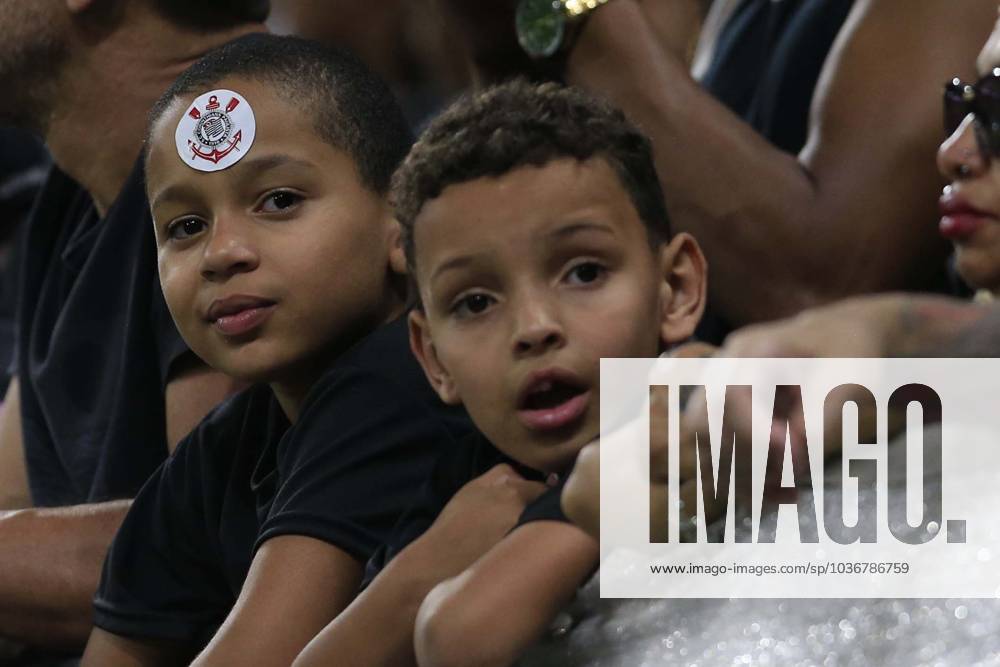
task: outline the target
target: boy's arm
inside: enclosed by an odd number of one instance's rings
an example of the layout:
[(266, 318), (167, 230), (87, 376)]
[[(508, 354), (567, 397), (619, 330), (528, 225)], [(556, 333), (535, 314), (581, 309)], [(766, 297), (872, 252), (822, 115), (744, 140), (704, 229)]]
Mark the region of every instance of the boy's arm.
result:
[(428, 596), (420, 608), (415, 633), (415, 651), (421, 667), (451, 667), (461, 665), (485, 667), (511, 664), (524, 650), (541, 637), (558, 611), (571, 600), (575, 592), (598, 564), (598, 543), (574, 525), (551, 521), (541, 521), (522, 525), (462, 574), (437, 586)]
[(515, 524), (527, 503), (542, 493), (544, 485), (524, 480), (507, 465), (501, 464), (465, 485), (447, 505), (430, 529), (399, 553), (358, 598), (308, 645), (295, 663), (295, 667), (331, 665), (367, 667), (402, 667), (416, 664), (413, 649), (413, 629), (418, 610), (427, 593), (439, 583), (460, 573), (497, 543)]
[(189, 664), (199, 667), (241, 665), (267, 666), (272, 665), (284, 667), (290, 663), (306, 643), (347, 604), (355, 591), (361, 574), (361, 566), (345, 552), (322, 541), (307, 537), (290, 535), (276, 537), (264, 543), (258, 550), (236, 604), (210, 643), (191, 664), (194, 651), (188, 643), (148, 639), (132, 639), (94, 628), (80, 667), (172, 667)]
[(257, 552), (237, 603), (211, 642), (192, 664), (196, 667), (243, 665), (253, 665), (261, 667), (289, 665), (306, 644), (350, 602), (360, 581), (363, 568), (355, 559), (340, 549), (320, 540), (303, 536), (287, 535), (273, 538), (265, 542)]

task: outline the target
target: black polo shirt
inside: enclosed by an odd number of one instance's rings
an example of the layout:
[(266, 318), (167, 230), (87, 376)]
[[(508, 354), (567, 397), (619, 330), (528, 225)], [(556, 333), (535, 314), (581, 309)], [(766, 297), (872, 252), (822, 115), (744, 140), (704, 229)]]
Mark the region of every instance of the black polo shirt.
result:
[(171, 365), (188, 351), (167, 310), (157, 277), (155, 240), (140, 165), (136, 166), (105, 218), (101, 220), (88, 193), (55, 167), (50, 173), (22, 239), (18, 297), (16, 358), (13, 366), (19, 381), (24, 444), (30, 488), (36, 506), (60, 506), (132, 497), (167, 455), (165, 416), (165, 387)]
[[(424, 484), (419, 494), (394, 529), (390, 538), (375, 553), (367, 563), (362, 587), (367, 587), (378, 573), (401, 551), (430, 527), (448, 502), (464, 485), (500, 464), (508, 464), (526, 479), (543, 482), (546, 476), (515, 461), (497, 449), (480, 432), (474, 431), (439, 454), (431, 475)], [(558, 483), (546, 490), (537, 498), (526, 506), (516, 525), (545, 520), (569, 523), (561, 508), (561, 492), (566, 479), (560, 479)]]
[(375, 332), (343, 355), (308, 394), (296, 425), (290, 425), (267, 386), (256, 386), (236, 396), (207, 416), (139, 493), (109, 552), (95, 603), (97, 626), (118, 635), (206, 644), (234, 605), (257, 547), (269, 538), (289, 534), (310, 536), (332, 544), (364, 563), (388, 536), (405, 508), (412, 504), (438, 453), (472, 429), (463, 410), (441, 404), (409, 350), (405, 320), (400, 320)]

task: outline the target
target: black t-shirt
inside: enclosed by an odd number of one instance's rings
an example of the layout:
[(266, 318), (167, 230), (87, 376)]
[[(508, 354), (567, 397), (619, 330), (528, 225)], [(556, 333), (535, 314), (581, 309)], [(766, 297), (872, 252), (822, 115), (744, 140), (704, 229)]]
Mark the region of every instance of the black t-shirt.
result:
[[(385, 566), (409, 544), (420, 536), (431, 526), (446, 504), (464, 485), (499, 464), (506, 463), (527, 479), (543, 482), (545, 475), (518, 463), (494, 447), (483, 435), (476, 431), (439, 453), (430, 477), (424, 484), (417, 499), (410, 507), (393, 530), (392, 535), (375, 553), (367, 563), (362, 587), (366, 587)], [(525, 508), (518, 521), (517, 526), (536, 521), (546, 520), (568, 522), (561, 508), (560, 496), (565, 480), (561, 478), (558, 483), (545, 491)]]
[(99, 218), (89, 194), (58, 169), (52, 169), (22, 239), (18, 300), (15, 372), (19, 379), (24, 445), (31, 493), (36, 506), (59, 506), (132, 497), (167, 455), (164, 397), (169, 368), (180, 356), (189, 353), (167, 310), (157, 276), (155, 240), (145, 192), (141, 165), (137, 165), (104, 220)]
[(257, 547), (269, 538), (289, 534), (309, 536), (328, 542), (364, 563), (386, 539), (402, 513), (413, 502), (439, 451), (472, 430), (464, 411), (440, 403), (409, 350), (405, 319), (379, 329), (344, 354), (309, 393), (294, 427), (288, 423), (268, 386), (254, 386), (216, 409), (179, 446), (138, 495), (108, 554), (95, 603), (97, 626), (118, 635), (206, 643), (234, 605)]

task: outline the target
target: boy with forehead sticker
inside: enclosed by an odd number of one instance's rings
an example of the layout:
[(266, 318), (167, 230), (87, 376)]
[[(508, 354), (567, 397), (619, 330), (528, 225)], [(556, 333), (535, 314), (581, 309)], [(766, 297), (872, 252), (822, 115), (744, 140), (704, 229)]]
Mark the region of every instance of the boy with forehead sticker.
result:
[[(468, 566), (443, 577), (414, 556), (438, 540), (435, 524), (411, 543), (453, 492), (499, 459), (555, 479), (568, 474), (581, 447), (599, 436), (599, 366), (601, 357), (651, 357), (691, 337), (704, 309), (706, 263), (695, 240), (688, 234), (671, 235), (648, 140), (620, 113), (571, 88), (513, 82), (460, 102), (432, 122), (395, 176), (393, 196), (420, 305), (410, 315), (410, 342), (438, 396), (451, 405), (464, 405), (485, 438), (451, 453), (438, 464), (423, 507), (407, 515), (387, 551), (394, 558), (355, 601), (308, 649), (309, 664), (326, 664), (344, 642), (352, 618), (410, 628), (409, 661), (427, 665), (495, 665), (511, 663), (544, 629), (597, 565), (598, 542), (565, 519), (559, 507), (560, 484), (555, 484), (527, 507), (516, 528)], [(389, 601), (423, 599), (419, 612)], [(402, 652), (379, 664), (402, 664)], [(475, 540), (475, 526), (465, 540)]]
[(355, 58), (302, 40), (254, 34), (207, 55), (176, 81), (152, 111), (146, 157), (147, 187), (154, 221), (160, 279), (167, 304), (184, 340), (208, 364), (253, 385), (207, 416), (140, 492), (110, 550), (96, 600), (96, 626), (85, 654), (84, 665), (187, 664), (202, 650), (195, 664), (288, 665), (305, 643), (353, 598), (365, 561), (386, 536), (426, 474), (437, 448), (471, 430), (463, 412), (444, 405), (432, 392), (408, 348), (404, 314), (405, 286), (398, 226), (385, 197), (392, 171), (410, 147), (408, 127), (386, 87)]

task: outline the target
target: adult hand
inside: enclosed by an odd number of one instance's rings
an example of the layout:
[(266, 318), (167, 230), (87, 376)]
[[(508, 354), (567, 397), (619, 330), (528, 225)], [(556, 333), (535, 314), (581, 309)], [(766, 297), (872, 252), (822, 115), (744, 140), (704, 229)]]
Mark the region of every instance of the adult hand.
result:
[[(901, 351), (904, 315), (907, 311), (907, 297), (899, 294), (851, 299), (808, 311), (781, 321), (747, 327), (731, 334), (715, 355), (720, 358), (758, 358), (833, 357), (866, 358), (890, 356)], [(788, 439), (800, 476), (806, 472), (806, 434), (800, 395), (790, 392), (776, 396), (775, 418), (769, 445), (781, 455)], [(708, 434), (706, 398), (704, 391), (695, 391), (686, 403), (681, 420), (681, 439), (690, 438), (696, 433)], [(726, 415), (734, 432), (743, 436), (736, 441), (750, 446), (751, 410), (749, 395), (733, 394), (727, 402)], [(827, 414), (823, 438), (825, 456), (840, 450), (841, 443), (836, 420)], [(693, 480), (698, 470), (693, 448), (681, 449), (680, 476), (682, 481)], [(863, 390), (859, 387), (840, 388), (837, 405), (850, 401), (861, 403)], [(786, 493), (779, 494), (780, 479), (767, 479), (764, 491), (776, 499), (791, 495)], [(894, 418), (891, 423), (897, 425), (901, 422)]]

